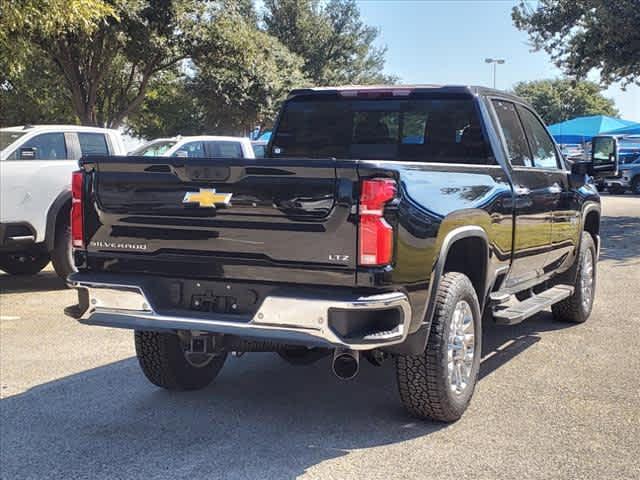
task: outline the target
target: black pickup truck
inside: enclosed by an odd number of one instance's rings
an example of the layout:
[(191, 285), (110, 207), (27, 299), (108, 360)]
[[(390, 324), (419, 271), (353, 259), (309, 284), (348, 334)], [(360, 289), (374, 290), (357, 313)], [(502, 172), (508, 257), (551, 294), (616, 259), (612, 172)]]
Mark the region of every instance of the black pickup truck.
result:
[(141, 368), (151, 382), (167, 389), (198, 389), (212, 382), (230, 352), (274, 351), (292, 363), (303, 364), (331, 355), (333, 371), (342, 379), (356, 376), (361, 356), (375, 364), (394, 359), (400, 398), (412, 415), (450, 422), (461, 417), (471, 398), (479, 371), (483, 316), (504, 324), (515, 324), (550, 306), (558, 321), (585, 322), (593, 307), (599, 242), (600, 201), (589, 175), (606, 175), (615, 169), (615, 157), (575, 164), (569, 169), (538, 115), (518, 97), (479, 87), (439, 86), (304, 89), (292, 92), (282, 107), (264, 159), (220, 159), (125, 157), (86, 157), (73, 177), (72, 237), (77, 270), (68, 280), (78, 289), (79, 302), (65, 312), (85, 324), (134, 329), (136, 350)]

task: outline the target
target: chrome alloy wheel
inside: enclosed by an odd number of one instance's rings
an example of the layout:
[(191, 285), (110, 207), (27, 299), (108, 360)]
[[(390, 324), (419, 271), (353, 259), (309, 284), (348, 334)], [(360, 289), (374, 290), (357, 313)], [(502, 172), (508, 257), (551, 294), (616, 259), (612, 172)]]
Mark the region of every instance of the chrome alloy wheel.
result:
[(584, 312), (588, 312), (590, 307), (593, 296), (594, 274), (594, 264), (592, 250), (587, 250), (583, 258), (581, 269), (580, 285), (582, 296), (582, 307)]
[(451, 319), (448, 342), (448, 375), (449, 385), (452, 392), (458, 395), (462, 394), (468, 386), (472, 372), (475, 353), (475, 330), (473, 314), (470, 305), (464, 300), (460, 300), (456, 305)]

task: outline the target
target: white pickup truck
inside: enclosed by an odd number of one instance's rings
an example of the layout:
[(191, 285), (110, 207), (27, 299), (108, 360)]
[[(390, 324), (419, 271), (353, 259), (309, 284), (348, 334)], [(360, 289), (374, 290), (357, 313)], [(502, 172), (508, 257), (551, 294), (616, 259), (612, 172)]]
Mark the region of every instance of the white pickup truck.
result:
[(50, 260), (59, 276), (64, 279), (74, 270), (71, 254), (69, 231), (69, 220), (71, 201), (71, 173), (78, 168), (79, 157), (87, 155), (125, 155), (126, 151), (121, 136), (117, 131), (101, 128), (59, 125), (41, 125), (0, 128), (0, 269), (9, 274), (35, 274), (47, 265)]

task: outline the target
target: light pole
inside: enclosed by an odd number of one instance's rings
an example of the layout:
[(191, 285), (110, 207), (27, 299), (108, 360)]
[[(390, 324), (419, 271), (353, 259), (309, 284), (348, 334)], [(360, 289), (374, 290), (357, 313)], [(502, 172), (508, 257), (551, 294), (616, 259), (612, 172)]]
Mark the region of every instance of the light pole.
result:
[(485, 63), (492, 64), (493, 64), (493, 87), (495, 90), (496, 86), (496, 70), (497, 64), (504, 64), (505, 60), (503, 59), (485, 58)]

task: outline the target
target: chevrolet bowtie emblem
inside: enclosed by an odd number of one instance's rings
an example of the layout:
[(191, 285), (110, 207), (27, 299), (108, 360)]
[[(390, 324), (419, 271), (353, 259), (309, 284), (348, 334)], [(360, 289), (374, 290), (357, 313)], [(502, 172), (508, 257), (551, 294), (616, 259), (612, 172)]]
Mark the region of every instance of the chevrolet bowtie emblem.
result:
[(216, 189), (201, 189), (197, 192), (187, 192), (184, 197), (183, 202), (187, 204), (196, 203), (201, 207), (216, 208), (216, 205), (221, 206), (227, 206), (230, 202), (232, 194), (228, 193), (216, 193)]

